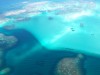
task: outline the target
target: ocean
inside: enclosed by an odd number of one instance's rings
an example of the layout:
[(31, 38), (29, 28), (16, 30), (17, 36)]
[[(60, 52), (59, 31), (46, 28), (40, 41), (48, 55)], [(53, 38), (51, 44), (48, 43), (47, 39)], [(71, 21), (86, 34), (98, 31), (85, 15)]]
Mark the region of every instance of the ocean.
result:
[(100, 2), (97, 0), (88, 0), (90, 1), (84, 0), (62, 0), (64, 1), (58, 0), (27, 0), (29, 1), (23, 0), (12, 0), (8, 1), (4, 0), (2, 1), (0, 0), (0, 52), (0, 75), (100, 75), (100, 45), (99, 47), (100, 41), (100, 34), (99, 30), (100, 24), (99, 19), (100, 21), (100, 9), (99, 11), (100, 6)]

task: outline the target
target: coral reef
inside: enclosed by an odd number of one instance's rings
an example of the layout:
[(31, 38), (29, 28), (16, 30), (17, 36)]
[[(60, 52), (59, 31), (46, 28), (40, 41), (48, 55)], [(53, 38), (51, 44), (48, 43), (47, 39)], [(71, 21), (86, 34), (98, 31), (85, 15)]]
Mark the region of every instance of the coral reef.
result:
[(62, 59), (62, 60), (58, 62), (56, 70), (55, 75), (83, 75), (82, 68), (82, 66), (80, 66), (81, 61), (80, 63), (81, 59), (83, 59), (85, 57), (81, 54), (78, 55), (78, 56), (74, 58), (70, 57), (71, 58), (68, 57), (67, 59), (67, 57)]

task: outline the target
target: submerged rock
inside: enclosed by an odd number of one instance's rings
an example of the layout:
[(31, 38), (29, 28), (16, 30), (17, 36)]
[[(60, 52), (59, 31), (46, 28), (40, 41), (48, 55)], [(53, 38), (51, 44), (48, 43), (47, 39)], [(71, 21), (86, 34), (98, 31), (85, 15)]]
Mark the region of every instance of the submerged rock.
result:
[(7, 25), (3, 26), (3, 29), (7, 30), (11, 30), (16, 29), (16, 26), (13, 24), (9, 25)]
[(0, 75), (6, 75), (10, 72), (10, 68), (6, 67), (8, 68), (4, 68), (4, 69), (0, 71)]
[(80, 60), (84, 58), (85, 57), (81, 54), (80, 53), (77, 57), (73, 58), (72, 57), (64, 58), (60, 61), (58, 63), (56, 69), (55, 75), (83, 75), (83, 70), (82, 72), (83, 67), (81, 66), (80, 66), (82, 62), (81, 61), (83, 60)]
[[(0, 33), (0, 75), (4, 75), (8, 73), (9, 71), (10, 73), (10, 68), (8, 67), (9, 68), (4, 68), (5, 65), (3, 65), (4, 59), (4, 57), (3, 57), (6, 49), (13, 47), (17, 42), (18, 41), (16, 37), (12, 36), (7, 36), (2, 33)], [(3, 68), (5, 69), (2, 69)]]
[(32, 18), (28, 17), (18, 17), (20, 18), (16, 18), (15, 22), (19, 22), (28, 21)]
[(17, 41), (17, 38), (13, 36), (7, 36), (1, 33), (0, 34), (0, 49), (4, 49), (3, 50), (11, 47), (15, 45)]

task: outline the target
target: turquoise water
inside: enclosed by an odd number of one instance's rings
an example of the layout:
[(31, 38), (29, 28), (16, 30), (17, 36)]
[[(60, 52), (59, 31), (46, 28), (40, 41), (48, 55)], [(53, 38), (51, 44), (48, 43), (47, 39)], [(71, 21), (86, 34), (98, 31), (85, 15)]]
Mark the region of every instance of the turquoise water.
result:
[(0, 75), (74, 75), (72, 74), (79, 75), (100, 75), (100, 45), (99, 47), (100, 41), (99, 43), (100, 37), (99, 27), (100, 23), (100, 9), (99, 11), (100, 5), (98, 0), (88, 0), (90, 1), (82, 0), (66, 0), (62, 1), (58, 0), (34, 0), (36, 1), (30, 0), (26, 1), (24, 0), (20, 1), (20, 0), (9, 1), (3, 0), (5, 1), (0, 2), (0, 52)]

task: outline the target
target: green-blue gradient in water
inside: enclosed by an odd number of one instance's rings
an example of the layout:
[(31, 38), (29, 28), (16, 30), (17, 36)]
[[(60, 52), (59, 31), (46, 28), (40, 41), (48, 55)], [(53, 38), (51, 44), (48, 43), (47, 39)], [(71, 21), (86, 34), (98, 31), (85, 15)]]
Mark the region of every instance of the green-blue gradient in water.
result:
[[(77, 19), (73, 21), (66, 21), (65, 19), (58, 15), (56, 15), (52, 13), (48, 14), (50, 13), (43, 13), (41, 14), (40, 14), (31, 18), (31, 19), (27, 21), (17, 22), (14, 23), (16, 25), (16, 28), (21, 28), (27, 30), (35, 36), (41, 43), (41, 44), (47, 48), (52, 49), (63, 49), (65, 50), (67, 48), (75, 49), (76, 52), (88, 53), (89, 54), (100, 55), (99, 51), (100, 49), (99, 43), (100, 44), (99, 40), (100, 36), (99, 27), (100, 21), (99, 23), (100, 18), (95, 16), (86, 16), (82, 17), (79, 19)], [(11, 25), (13, 24), (13, 22), (9, 21), (4, 25)], [(84, 25), (82, 26), (81, 27), (81, 22)]]
[[(0, 32), (9, 35), (17, 36), (16, 37), (19, 41), (17, 45), (12, 48), (13, 49), (7, 51), (7, 55), (5, 55), (6, 63), (7, 61), (7, 66), (9, 66), (15, 70), (10, 74), (13, 75), (36, 75), (34, 74), (42, 75), (40, 74), (47, 75), (54, 75), (51, 73), (53, 73), (55, 66), (57, 63), (57, 61), (63, 58), (68, 56), (67, 50), (68, 51), (79, 53), (83, 53), (87, 55), (98, 56), (100, 57), (100, 45), (99, 47), (100, 41), (100, 34), (99, 30), (100, 24), (100, 12), (99, 8), (100, 8), (99, 4), (100, 4), (98, 0), (94, 1), (91, 1), (75, 0), (75, 2), (72, 0), (66, 0), (65, 2), (55, 1), (42, 1), (38, 2), (38, 0), (37, 0), (35, 4), (33, 1), (33, 3), (27, 1), (21, 2), (19, 0), (17, 4), (16, 0), (13, 5), (9, 0), (9, 2), (7, 2), (13, 6), (14, 4), (16, 7), (9, 8), (11, 7), (5, 8), (0, 8), (0, 14), (0, 30), (1, 28)], [(87, 59), (85, 63), (85, 67), (87, 71), (87, 75), (99, 75), (99, 67), (100, 69), (99, 59), (93, 59), (87, 56)], [(4, 7), (3, 4), (6, 4), (6, 0), (2, 5), (2, 7)], [(74, 7), (78, 7), (77, 9), (73, 9)], [(46, 65), (47, 66), (42, 67), (45, 63)], [(9, 30), (9, 27), (11, 27), (11, 30)], [(97, 69), (96, 72), (94, 72), (96, 68)], [(67, 10), (67, 8), (68, 4), (69, 6)], [(69, 55), (71, 54), (70, 52)], [(92, 69), (93, 71), (90, 70)]]

